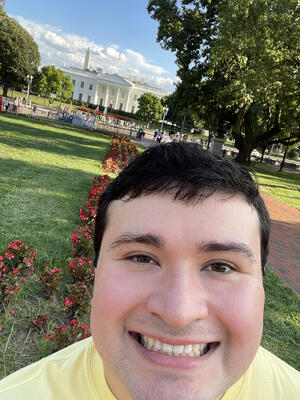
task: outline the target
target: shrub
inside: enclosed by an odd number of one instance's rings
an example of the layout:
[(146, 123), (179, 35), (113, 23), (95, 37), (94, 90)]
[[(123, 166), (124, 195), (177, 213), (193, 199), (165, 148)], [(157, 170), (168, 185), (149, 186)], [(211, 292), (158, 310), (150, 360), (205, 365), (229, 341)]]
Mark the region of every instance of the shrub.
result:
[(49, 332), (45, 335), (46, 339), (50, 340), (53, 345), (53, 352), (57, 351), (64, 348), (69, 345), (86, 338), (91, 335), (89, 326), (87, 325), (80, 324), (76, 319), (72, 319), (68, 325), (64, 325), (59, 327), (55, 327), (53, 333)]
[(59, 285), (61, 284), (62, 276), (62, 271), (60, 267), (58, 268), (49, 268), (49, 266), (47, 266), (43, 269), (41, 277), (41, 281), (43, 285), (47, 290), (50, 295), (60, 290)]
[(13, 241), (8, 245), (7, 250), (4, 255), (0, 255), (0, 301), (6, 301), (13, 296), (16, 291), (18, 291), (20, 287), (24, 281), (24, 277), (30, 274), (34, 269), (33, 265), (36, 254), (31, 247), (27, 246), (24, 242), (20, 241)]
[(73, 259), (69, 265), (69, 271), (72, 277), (74, 282), (80, 281), (86, 283), (86, 284), (90, 284), (93, 282), (94, 278), (94, 269), (92, 261), (89, 257), (79, 257), (74, 259)]
[(86, 313), (88, 310), (90, 301), (89, 290), (85, 283), (78, 281), (80, 282), (73, 283), (75, 284), (68, 285), (68, 297), (65, 297), (65, 305), (74, 312), (73, 313), (73, 314), (77, 313), (82, 314)]

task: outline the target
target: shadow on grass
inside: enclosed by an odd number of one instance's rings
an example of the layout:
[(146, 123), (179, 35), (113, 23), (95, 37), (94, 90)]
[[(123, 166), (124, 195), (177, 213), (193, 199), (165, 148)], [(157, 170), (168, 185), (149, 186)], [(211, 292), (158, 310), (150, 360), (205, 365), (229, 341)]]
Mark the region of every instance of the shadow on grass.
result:
[(300, 193), (300, 187), (299, 189), (295, 187), (287, 186), (282, 186), (274, 184), (274, 185), (262, 183), (259, 185), (262, 187), (270, 187), (274, 188), (290, 190), (295, 191), (299, 191)]
[[(20, 117), (0, 118), (0, 145), (3, 156), (0, 160), (0, 222), (0, 250), (4, 250), (12, 240), (22, 240), (27, 244), (34, 247), (42, 259), (47, 262), (52, 259), (59, 262), (71, 253), (70, 238), (75, 228), (80, 225), (79, 210), (85, 203), (91, 184), (92, 177), (101, 173), (100, 163), (108, 146), (110, 137), (103, 138), (98, 134), (72, 128), (66, 130), (64, 126), (53, 127), (53, 123), (42, 123), (38, 121), (32, 121)], [(26, 161), (22, 156), (22, 149), (36, 149), (36, 153), (27, 153)], [(58, 165), (52, 154), (62, 156)], [(41, 152), (44, 162), (39, 162)]]
[(17, 160), (1, 160), (0, 193), (0, 248), (3, 252), (12, 240), (22, 240), (36, 249), (46, 263), (51, 259), (60, 260), (71, 255), (70, 246), (70, 238), (75, 228), (80, 225), (79, 210), (84, 204), (87, 199), (87, 194), (90, 189), (92, 179), (96, 174), (90, 173), (77, 169), (57, 167), (39, 166)]
[(44, 123), (41, 127), (40, 121), (32, 121), (19, 117), (20, 122), (16, 122), (16, 116), (13, 120), (11, 116), (10, 121), (0, 119), (0, 143), (13, 147), (30, 148), (36, 150), (55, 153), (61, 155), (82, 157), (101, 161), (100, 155), (106, 150), (108, 142), (111, 138), (108, 136), (104, 138), (98, 133), (87, 131), (83, 129), (79, 129), (62, 126), (56, 126), (59, 124), (48, 124)]

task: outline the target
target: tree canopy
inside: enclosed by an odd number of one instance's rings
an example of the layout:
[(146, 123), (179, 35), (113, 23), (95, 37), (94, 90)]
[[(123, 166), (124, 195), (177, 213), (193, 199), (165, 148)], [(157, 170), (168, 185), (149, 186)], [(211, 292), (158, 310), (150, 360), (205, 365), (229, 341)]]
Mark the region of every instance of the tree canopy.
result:
[(139, 108), (136, 114), (138, 117), (148, 123), (148, 124), (153, 121), (158, 120), (161, 118), (163, 111), (163, 107), (159, 98), (154, 95), (150, 93), (145, 93), (138, 99), (139, 107)]
[(275, 142), (295, 142), (300, 140), (299, 114), (300, 110), (299, 68), (300, 64), (300, 10), (298, 0), (262, 0), (258, 1), (248, 0), (209, 1), (193, 0), (148, 0), (148, 10), (151, 16), (159, 22), (157, 38), (163, 48), (173, 51), (176, 55), (176, 61), (178, 65), (178, 75), (181, 80), (179, 86), (186, 103), (193, 113), (206, 121), (208, 129), (216, 131), (220, 121), (230, 121), (232, 134), (240, 151), (238, 159), (244, 162), (249, 160), (251, 151), (254, 147), (262, 147)]
[(46, 97), (51, 104), (54, 100), (53, 94), (56, 98), (62, 101), (66, 101), (71, 98), (72, 94), (73, 85), (69, 76), (64, 75), (64, 73), (60, 70), (55, 68), (55, 66), (44, 66), (35, 78), (34, 86), (41, 96)]
[(35, 74), (40, 63), (40, 56), (37, 44), (36, 44), (31, 36), (15, 19), (8, 17), (8, 16), (0, 5), (0, 83), (3, 87), (3, 92), (4, 96), (7, 96), (7, 90), (11, 87), (21, 87), (25, 85), (27, 75), (33, 75)]

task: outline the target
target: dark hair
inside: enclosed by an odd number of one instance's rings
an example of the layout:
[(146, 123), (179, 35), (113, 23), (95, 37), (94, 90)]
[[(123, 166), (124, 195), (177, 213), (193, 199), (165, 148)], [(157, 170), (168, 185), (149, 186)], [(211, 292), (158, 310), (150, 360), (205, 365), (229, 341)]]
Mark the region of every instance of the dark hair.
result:
[(193, 203), (206, 199), (216, 192), (221, 192), (229, 196), (241, 195), (251, 205), (256, 209), (260, 220), (261, 252), (262, 270), (263, 274), (268, 254), (270, 227), (270, 221), (268, 212), (258, 190), (258, 185), (246, 168), (242, 168), (230, 161), (204, 150), (197, 143), (172, 142), (148, 148), (134, 159), (107, 188), (100, 198), (96, 220), (94, 241), (95, 261), (96, 266), (103, 235), (108, 221), (108, 209), (111, 202), (125, 197), (129, 200), (143, 195), (157, 192), (170, 193), (178, 200)]

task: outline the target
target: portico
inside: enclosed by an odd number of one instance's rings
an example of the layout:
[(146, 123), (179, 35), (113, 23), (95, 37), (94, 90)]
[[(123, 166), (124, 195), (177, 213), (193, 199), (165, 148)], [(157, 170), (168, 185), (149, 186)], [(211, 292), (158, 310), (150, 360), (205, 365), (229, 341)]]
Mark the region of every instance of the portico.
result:
[(73, 93), (73, 99), (92, 104), (106, 107), (110, 107), (116, 110), (122, 110), (134, 113), (138, 110), (138, 98), (145, 93), (151, 93), (160, 98), (169, 94), (166, 90), (153, 87), (144, 82), (140, 82), (132, 78), (126, 78), (116, 74), (108, 74), (100, 67), (95, 70), (90, 70), (90, 52), (88, 48), (83, 69), (72, 67), (65, 67), (61, 68), (65, 75), (69, 76), (74, 86)]

